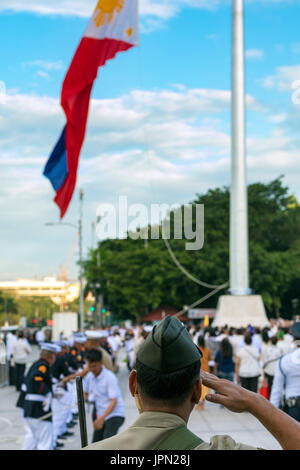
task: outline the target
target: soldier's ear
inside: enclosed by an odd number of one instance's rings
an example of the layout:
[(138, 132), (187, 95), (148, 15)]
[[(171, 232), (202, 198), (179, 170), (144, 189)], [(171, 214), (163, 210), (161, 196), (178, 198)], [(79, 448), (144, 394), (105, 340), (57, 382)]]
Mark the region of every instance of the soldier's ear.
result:
[(201, 396), (202, 386), (202, 382), (200, 378), (198, 378), (193, 388), (192, 399), (193, 403), (198, 404), (200, 400)]
[(129, 376), (129, 388), (130, 392), (133, 397), (138, 393), (137, 381), (136, 376), (136, 371), (134, 370), (132, 370)]

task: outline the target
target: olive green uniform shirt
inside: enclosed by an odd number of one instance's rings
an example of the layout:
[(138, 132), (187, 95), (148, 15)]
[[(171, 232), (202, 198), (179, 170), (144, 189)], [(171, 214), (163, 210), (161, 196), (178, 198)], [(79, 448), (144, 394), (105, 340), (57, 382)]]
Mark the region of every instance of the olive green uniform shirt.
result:
[[(127, 430), (115, 436), (90, 445), (84, 448), (84, 450), (150, 450), (154, 449), (170, 430), (181, 426), (186, 425), (185, 421), (177, 415), (159, 412), (144, 412), (139, 417)], [(210, 443), (202, 443), (193, 450), (258, 450), (257, 448), (235, 442), (229, 435), (217, 435), (210, 438)]]

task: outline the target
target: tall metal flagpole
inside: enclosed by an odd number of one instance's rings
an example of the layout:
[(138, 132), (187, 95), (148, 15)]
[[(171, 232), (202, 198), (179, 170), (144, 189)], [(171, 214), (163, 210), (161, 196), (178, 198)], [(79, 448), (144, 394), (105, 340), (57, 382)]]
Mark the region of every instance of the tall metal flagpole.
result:
[(244, 0), (232, 0), (232, 134), (231, 177), (230, 218), (230, 284), (229, 295), (224, 295), (219, 298), (213, 326), (222, 326), (226, 324), (238, 328), (251, 324), (261, 328), (269, 324), (261, 295), (253, 295), (249, 285), (249, 262), (248, 229), (248, 205), (246, 171), (246, 143), (245, 120), (245, 61), (244, 38)]
[(251, 294), (251, 289), (249, 289), (249, 266), (248, 243), (248, 205), (246, 171), (246, 153), (245, 130), (245, 63), (244, 40), (244, 0), (233, 0), (233, 13), (232, 62), (232, 144), (231, 189), (230, 214), (230, 295), (247, 295)]

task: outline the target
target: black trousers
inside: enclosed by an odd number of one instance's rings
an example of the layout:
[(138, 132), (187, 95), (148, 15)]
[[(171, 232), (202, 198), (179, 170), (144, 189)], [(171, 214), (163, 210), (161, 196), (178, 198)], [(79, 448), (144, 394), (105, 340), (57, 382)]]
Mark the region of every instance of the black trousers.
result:
[(119, 429), (122, 425), (123, 424), (125, 419), (122, 417), (113, 417), (105, 421), (103, 428), (99, 430), (94, 430), (93, 438), (92, 442), (98, 442), (113, 436), (116, 435)]
[(265, 373), (265, 376), (267, 380), (269, 391), (270, 396), (271, 394), (272, 386), (273, 384), (274, 376), (272, 376), (268, 374)]
[(15, 385), (15, 366), (11, 366), (11, 361), (8, 362), (9, 366), (9, 385), (11, 386)]
[(21, 386), (23, 382), (24, 378), (25, 371), (26, 367), (26, 364), (20, 364), (16, 363), (15, 366), (15, 382), (16, 390), (19, 391), (21, 390)]
[(296, 420), (300, 423), (300, 407), (298, 406), (293, 406), (295, 407), (288, 408), (287, 413), (290, 416)]
[(241, 385), (244, 388), (250, 391), (257, 393), (258, 389), (258, 382), (259, 376), (255, 377), (240, 377)]

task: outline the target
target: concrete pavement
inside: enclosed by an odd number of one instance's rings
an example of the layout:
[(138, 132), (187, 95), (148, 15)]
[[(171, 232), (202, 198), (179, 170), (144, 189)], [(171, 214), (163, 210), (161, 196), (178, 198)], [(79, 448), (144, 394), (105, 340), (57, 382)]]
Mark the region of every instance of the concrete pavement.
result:
[[(242, 443), (261, 447), (267, 450), (273, 450), (280, 449), (280, 446), (270, 433), (254, 417), (247, 413), (237, 414), (229, 411), (215, 404), (206, 403), (204, 411), (199, 412), (194, 409), (189, 422), (189, 429), (195, 433), (205, 441), (209, 441), (210, 437), (214, 435), (218, 435), (227, 434), (237, 441)], [(23, 442), (24, 432), (21, 415), (21, 410), (15, 407), (18, 395), (14, 387), (4, 387), (0, 389), (0, 450), (20, 450)], [(138, 416), (134, 401), (129, 392), (128, 387), (128, 377), (129, 373), (125, 364), (122, 360), (124, 356), (124, 352), (120, 351), (120, 370), (118, 374), (121, 389), (125, 404), (126, 414), (126, 419), (124, 424), (120, 430), (120, 432), (134, 422)], [(80, 449), (80, 436), (79, 425), (70, 430), (75, 433), (73, 436), (64, 441), (65, 445), (61, 450), (76, 450)], [(92, 409), (86, 407), (89, 442), (90, 444), (93, 432), (91, 415)], [(34, 348), (31, 358), (33, 361), (38, 355), (38, 348)]]

